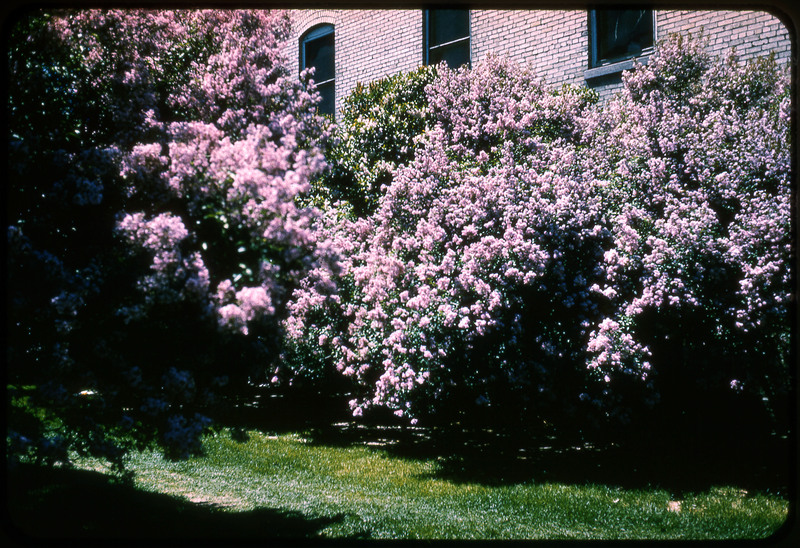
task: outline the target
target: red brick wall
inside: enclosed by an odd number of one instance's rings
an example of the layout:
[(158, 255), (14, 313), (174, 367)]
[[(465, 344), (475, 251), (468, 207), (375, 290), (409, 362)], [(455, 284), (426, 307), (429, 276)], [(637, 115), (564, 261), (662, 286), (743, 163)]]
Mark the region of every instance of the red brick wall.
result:
[(582, 71), (586, 68), (588, 53), (587, 15), (585, 11), (543, 10), (515, 11), (494, 10), (472, 12), (472, 61), (476, 62), (490, 54), (505, 56), (523, 64), (529, 64), (551, 84), (574, 83), (583, 83)]
[(778, 59), (789, 60), (791, 52), (791, 44), (787, 29), (777, 17), (766, 12), (742, 11), (694, 11), (659, 11), (658, 22), (659, 32), (663, 35), (675, 32), (697, 32), (700, 28), (709, 40), (709, 49), (716, 55), (724, 55), (731, 47), (735, 47), (738, 55), (743, 58), (750, 58), (761, 55), (766, 51), (774, 50)]
[(293, 32), (287, 47), (287, 57), (294, 74), (299, 72), (299, 40), (302, 34), (317, 24), (324, 23), (333, 24), (335, 29), (336, 95), (337, 112), (341, 108), (343, 99), (358, 82), (366, 82), (399, 72), (412, 70), (422, 64), (422, 10), (292, 10)]
[[(337, 109), (341, 108), (343, 99), (356, 84), (417, 67), (423, 63), (422, 10), (293, 10), (293, 33), (287, 45), (287, 56), (294, 73), (298, 71), (299, 37), (319, 22), (335, 25), (336, 55), (336, 87)], [(529, 64), (551, 85), (572, 84), (587, 85), (583, 72), (588, 68), (589, 33), (587, 12), (582, 10), (475, 10), (471, 12), (471, 55), (473, 64), (489, 54), (503, 55), (523, 64)], [(787, 29), (777, 17), (765, 12), (743, 11), (669, 11), (656, 11), (656, 41), (673, 32), (697, 33), (702, 30), (712, 54), (722, 55), (733, 46), (743, 59), (774, 51), (780, 61), (788, 61), (791, 54), (791, 39)], [(606, 97), (619, 88), (619, 77), (613, 76), (590, 81), (589, 85)]]

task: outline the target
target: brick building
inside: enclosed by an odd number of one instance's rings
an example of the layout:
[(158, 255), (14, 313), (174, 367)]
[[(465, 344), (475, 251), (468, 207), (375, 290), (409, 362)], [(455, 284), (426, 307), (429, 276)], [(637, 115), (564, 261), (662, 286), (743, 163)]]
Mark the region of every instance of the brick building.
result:
[(712, 54), (725, 54), (732, 46), (743, 59), (774, 52), (779, 60), (788, 62), (792, 54), (790, 32), (778, 16), (763, 11), (613, 10), (561, 10), (547, 9), (501, 10), (435, 10), (413, 9), (363, 10), (355, 9), (304, 9), (291, 11), (293, 27), (286, 54), (296, 74), (304, 66), (316, 66), (316, 78), (324, 97), (323, 110), (339, 112), (343, 100), (356, 84), (444, 60), (452, 66), (477, 62), (492, 53), (532, 66), (548, 85), (577, 84), (594, 88), (605, 98), (619, 88), (621, 71), (631, 67), (634, 58), (646, 63), (660, 39), (671, 33), (704, 33)]

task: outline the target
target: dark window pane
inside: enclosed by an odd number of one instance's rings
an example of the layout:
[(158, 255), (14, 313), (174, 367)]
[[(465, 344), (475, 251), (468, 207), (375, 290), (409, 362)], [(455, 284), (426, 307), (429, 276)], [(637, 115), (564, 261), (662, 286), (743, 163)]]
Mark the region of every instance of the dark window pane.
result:
[(434, 65), (444, 61), (451, 68), (455, 69), (470, 62), (469, 45), (469, 41), (462, 41), (448, 46), (432, 49), (429, 56), (429, 64)]
[(335, 78), (334, 49), (334, 34), (330, 33), (317, 39), (306, 42), (305, 47), (305, 55), (306, 67), (316, 67), (314, 79), (317, 82), (323, 82)]
[(301, 40), (301, 69), (315, 67), (314, 79), (321, 97), (321, 102), (318, 107), (320, 112), (326, 114), (335, 114), (335, 39), (334, 30), (331, 25), (324, 25), (315, 28), (308, 32)]
[(426, 44), (425, 63), (431, 65), (446, 62), (450, 68), (457, 68), (470, 62), (470, 47), (469, 10), (425, 10)]
[(334, 82), (330, 80), (330, 82), (317, 86), (321, 96), (321, 102), (318, 107), (320, 112), (324, 114), (335, 114), (335, 89)]
[(653, 46), (653, 25), (652, 10), (597, 10), (595, 15), (596, 19), (595, 41), (597, 63), (616, 61), (641, 55), (645, 50)]
[(429, 10), (429, 46), (434, 46), (469, 36), (469, 12), (466, 10)]

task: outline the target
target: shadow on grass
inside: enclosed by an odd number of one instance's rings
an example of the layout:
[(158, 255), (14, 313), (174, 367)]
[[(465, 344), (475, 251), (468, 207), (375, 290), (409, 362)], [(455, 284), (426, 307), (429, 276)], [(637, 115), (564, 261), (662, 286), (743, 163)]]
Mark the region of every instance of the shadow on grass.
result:
[(496, 447), (478, 451), (467, 449), (444, 459), (439, 475), (456, 482), (478, 482), (486, 484), (502, 484), (532, 481), (540, 483), (596, 484), (627, 489), (663, 489), (671, 492), (674, 497), (681, 498), (688, 493), (704, 492), (715, 486), (736, 486), (751, 492), (766, 492), (787, 495), (789, 487), (789, 464), (788, 449), (778, 449), (756, 456), (699, 446), (678, 447), (665, 450), (657, 445), (648, 447), (622, 446), (594, 447), (589, 444), (566, 447), (543, 446), (504, 451)]
[(211, 504), (194, 503), (176, 497), (143, 491), (99, 473), (81, 470), (20, 465), (9, 471), (5, 519), (6, 535), (23, 544), (58, 541), (93, 540), (151, 541), (166, 540), (184, 541), (189, 540), (226, 541), (315, 538), (327, 526), (342, 520), (344, 516), (329, 518), (309, 518), (299, 513), (272, 509), (235, 512), (225, 511)]
[(752, 492), (767, 492), (784, 496), (789, 494), (792, 464), (789, 440), (774, 437), (757, 441), (745, 440), (738, 443), (727, 443), (718, 439), (693, 439), (671, 440), (657, 436), (628, 441), (625, 445), (615, 444), (596, 445), (578, 440), (558, 440), (556, 436), (541, 436), (523, 445), (518, 437), (497, 431), (476, 429), (464, 430), (386, 426), (340, 423), (308, 430), (312, 443), (328, 445), (367, 445), (385, 450), (394, 456), (414, 458), (437, 458), (439, 466), (435, 476), (458, 483), (480, 483), (486, 485), (504, 485), (528, 482), (578, 484), (595, 484), (626, 489), (664, 489), (679, 497), (687, 493), (703, 492), (714, 486), (736, 486)]
[(743, 430), (717, 428), (726, 421), (709, 421), (706, 428), (690, 421), (668, 430), (669, 421), (663, 419), (638, 435), (614, 435), (615, 442), (589, 442), (579, 434), (545, 430), (524, 433), (510, 428), (413, 427), (388, 415), (354, 421), (349, 414), (340, 410), (348, 408), (342, 401), (307, 398), (290, 399), (272, 398), (242, 410), (234, 424), (243, 429), (252, 428), (271, 433), (303, 432), (312, 444), (334, 446), (368, 446), (384, 450), (395, 456), (438, 460), (436, 476), (458, 483), (479, 483), (487, 485), (503, 485), (529, 482), (603, 485), (628, 489), (664, 489), (679, 497), (686, 493), (700, 493), (716, 486), (735, 486), (751, 492), (767, 492), (788, 497), (796, 464), (792, 461), (791, 440), (774, 436), (748, 434)]

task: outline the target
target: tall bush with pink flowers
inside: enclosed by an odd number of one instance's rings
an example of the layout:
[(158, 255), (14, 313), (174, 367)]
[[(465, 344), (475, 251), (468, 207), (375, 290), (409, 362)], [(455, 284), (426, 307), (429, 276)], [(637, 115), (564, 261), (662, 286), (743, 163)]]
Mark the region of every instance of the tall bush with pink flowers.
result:
[(125, 443), (156, 441), (178, 457), (198, 451), (200, 437), (226, 396), (240, 394), (245, 382), (269, 378), (286, 298), (310, 268), (322, 268), (328, 256), (311, 227), (318, 212), (296, 202), (323, 167), (327, 122), (315, 112), (319, 97), (304, 81), (292, 81), (279, 51), (290, 25), (285, 13), (265, 11), (99, 11), (35, 12), (16, 21), (10, 40), (8, 249), (9, 395), (13, 403), (9, 431), (10, 446), (18, 454), (44, 459), (63, 459), (68, 448), (103, 455), (118, 463)]
[(332, 359), (333, 366), (360, 387), (350, 405), (357, 416), (374, 407), (386, 407), (400, 417), (457, 420), (466, 412), (474, 422), (499, 413), (504, 420), (511, 411), (539, 409), (559, 401), (566, 386), (582, 385), (586, 372), (582, 364), (583, 344), (597, 311), (597, 297), (590, 289), (600, 274), (596, 266), (611, 233), (604, 227), (601, 195), (595, 186), (583, 184), (576, 153), (580, 145), (577, 122), (594, 100), (591, 94), (571, 87), (551, 93), (529, 71), (494, 57), (473, 69), (443, 70), (426, 91), (433, 127), (423, 135), (413, 160), (395, 170), (394, 178), (373, 215), (352, 221), (331, 214), (330, 237), (341, 253), (343, 271), (337, 293), (323, 294), (312, 285), (297, 294), (287, 326), (289, 335), (300, 345), (310, 340), (319, 363)]
[[(648, 64), (625, 73), (623, 91), (605, 104), (584, 87), (549, 88), (526, 68), (495, 56), (454, 71), (443, 66), (391, 80), (377, 96), (413, 98), (409, 106), (386, 105), (390, 115), (353, 100), (353, 127), (339, 133), (339, 171), (325, 172), (331, 123), (315, 111), (319, 98), (306, 78), (292, 82), (279, 52), (290, 25), (284, 13), (267, 11), (104, 11), (35, 12), (17, 22), (10, 35), (8, 116), (9, 168), (7, 241), (9, 449), (12, 455), (51, 461), (65, 460), (68, 449), (103, 456), (120, 466), (125, 448), (157, 442), (175, 457), (195, 453), (211, 419), (255, 384), (304, 387), (311, 399), (324, 390), (349, 391), (350, 410), (356, 417), (383, 410), (412, 423), (506, 427), (524, 435), (603, 428), (614, 436), (621, 425), (659, 432), (697, 433), (705, 440), (754, 439), (752, 432), (787, 431), (793, 285), (790, 101), (788, 73), (769, 58), (747, 63), (709, 58), (699, 40), (672, 37), (662, 42)], [(331, 204), (319, 212), (304, 195), (327, 177), (353, 178), (356, 208)], [(395, 148), (380, 151), (374, 136), (384, 136)]]
[(790, 87), (788, 70), (768, 57), (742, 64), (732, 52), (726, 60), (712, 59), (703, 49), (701, 40), (675, 36), (661, 44), (657, 56), (647, 65), (624, 75), (625, 90), (599, 114), (586, 120), (583, 129), (585, 174), (602, 183), (612, 242), (599, 263), (603, 280), (591, 289), (602, 298), (603, 320), (592, 328), (587, 344), (588, 366), (613, 380), (627, 373), (644, 376), (652, 373), (663, 416), (684, 417), (672, 425), (679, 429), (695, 429), (709, 436), (742, 434), (749, 426), (764, 429), (766, 424), (783, 431), (788, 427), (788, 402), (793, 286)]
[(307, 368), (334, 367), (357, 387), (350, 406), (356, 417), (376, 407), (416, 420), (504, 424), (526, 429), (556, 422), (584, 427), (635, 424), (645, 428), (714, 429), (732, 437), (747, 414), (762, 431), (785, 428), (789, 368), (791, 285), (790, 101), (787, 73), (770, 58), (742, 64), (733, 56), (720, 62), (707, 56), (700, 40), (674, 37), (665, 40), (649, 63), (625, 74), (623, 92), (606, 104), (596, 104), (591, 92), (578, 88), (549, 89), (525, 68), (494, 57), (455, 72), (442, 67), (426, 91), (431, 125), (418, 142), (413, 160), (397, 169), (374, 214), (352, 221), (330, 211), (324, 229), (343, 259), (336, 291), (324, 272), (311, 274), (293, 300), (287, 326), (290, 342), (310, 359), (291, 362), (285, 376), (312, 374)]

